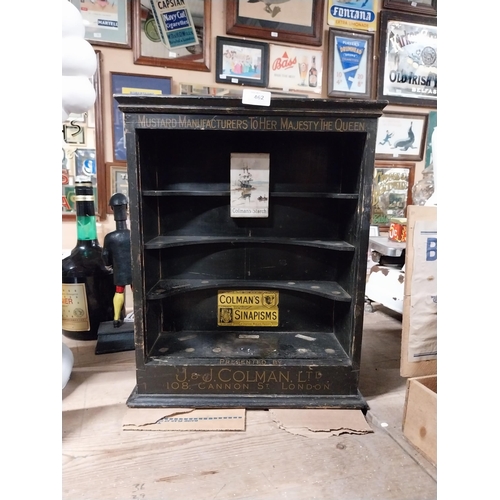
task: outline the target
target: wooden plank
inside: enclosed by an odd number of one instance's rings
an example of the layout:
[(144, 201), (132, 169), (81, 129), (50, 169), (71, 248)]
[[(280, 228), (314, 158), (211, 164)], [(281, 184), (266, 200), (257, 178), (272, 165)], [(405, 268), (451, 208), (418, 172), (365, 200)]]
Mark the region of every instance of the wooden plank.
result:
[(411, 312), (412, 277), (415, 264), (419, 264), (415, 262), (414, 241), (414, 237), (415, 225), (417, 221), (431, 221), (436, 220), (437, 214), (437, 207), (433, 206), (420, 206), (410, 205), (408, 209), (407, 242), (406, 246), (405, 269), (405, 276), (402, 325), (401, 360), (400, 374), (404, 377), (414, 377), (437, 374), (437, 359), (431, 360), (422, 360), (417, 362), (409, 361), (408, 355)]
[(433, 464), (437, 464), (437, 375), (432, 376), (418, 377), (408, 379), (403, 420), (403, 433), (406, 438), (426, 456)]

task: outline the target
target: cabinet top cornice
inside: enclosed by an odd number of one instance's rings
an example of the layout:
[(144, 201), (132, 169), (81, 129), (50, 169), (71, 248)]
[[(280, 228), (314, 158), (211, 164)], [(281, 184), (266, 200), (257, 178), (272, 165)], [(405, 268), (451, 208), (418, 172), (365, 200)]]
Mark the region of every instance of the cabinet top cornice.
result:
[(254, 115), (294, 115), (298, 113), (302, 116), (322, 116), (326, 117), (345, 116), (372, 118), (380, 117), (388, 101), (366, 100), (351, 100), (287, 97), (272, 97), (270, 106), (261, 106), (249, 105), (242, 103), (241, 98), (222, 96), (192, 96), (170, 95), (155, 96), (147, 95), (127, 95), (119, 94), (113, 96), (118, 103), (119, 108), (123, 113), (173, 114), (177, 113), (186, 114)]

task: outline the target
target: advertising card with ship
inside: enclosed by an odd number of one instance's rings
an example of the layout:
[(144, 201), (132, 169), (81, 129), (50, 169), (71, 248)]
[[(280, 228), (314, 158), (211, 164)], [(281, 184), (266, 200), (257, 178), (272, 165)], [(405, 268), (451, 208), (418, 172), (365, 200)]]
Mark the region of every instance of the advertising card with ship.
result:
[(231, 217), (240, 218), (253, 218), (257, 217), (264, 218), (269, 217), (269, 177), (270, 155), (267, 153), (231, 153), (230, 172), (231, 195), (230, 200), (230, 213)]

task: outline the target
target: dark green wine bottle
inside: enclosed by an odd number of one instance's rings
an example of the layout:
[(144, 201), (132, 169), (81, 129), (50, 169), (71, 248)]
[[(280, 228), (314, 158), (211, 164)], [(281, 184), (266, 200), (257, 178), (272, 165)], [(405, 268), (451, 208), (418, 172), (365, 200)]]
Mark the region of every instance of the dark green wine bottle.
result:
[(93, 189), (91, 181), (85, 177), (77, 177), (75, 185), (77, 236), (77, 243), (71, 254), (62, 260), (62, 332), (64, 336), (77, 340), (97, 340), (97, 334), (100, 323), (106, 321), (113, 321), (113, 301), (114, 291), (113, 272), (111, 268), (106, 266), (102, 254), (102, 250), (97, 237), (97, 232)]

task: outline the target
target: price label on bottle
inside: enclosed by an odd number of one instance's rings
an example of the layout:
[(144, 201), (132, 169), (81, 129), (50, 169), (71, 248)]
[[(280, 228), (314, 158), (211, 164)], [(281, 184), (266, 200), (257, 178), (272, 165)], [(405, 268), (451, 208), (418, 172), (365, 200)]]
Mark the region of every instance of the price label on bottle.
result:
[(245, 104), (261, 106), (270, 106), (271, 96), (271, 92), (253, 90), (249, 89), (244, 89), (242, 97), (242, 103)]
[(76, 283), (68, 284), (62, 283), (62, 328), (68, 331), (90, 331), (90, 321), (85, 284), (83, 283)]

